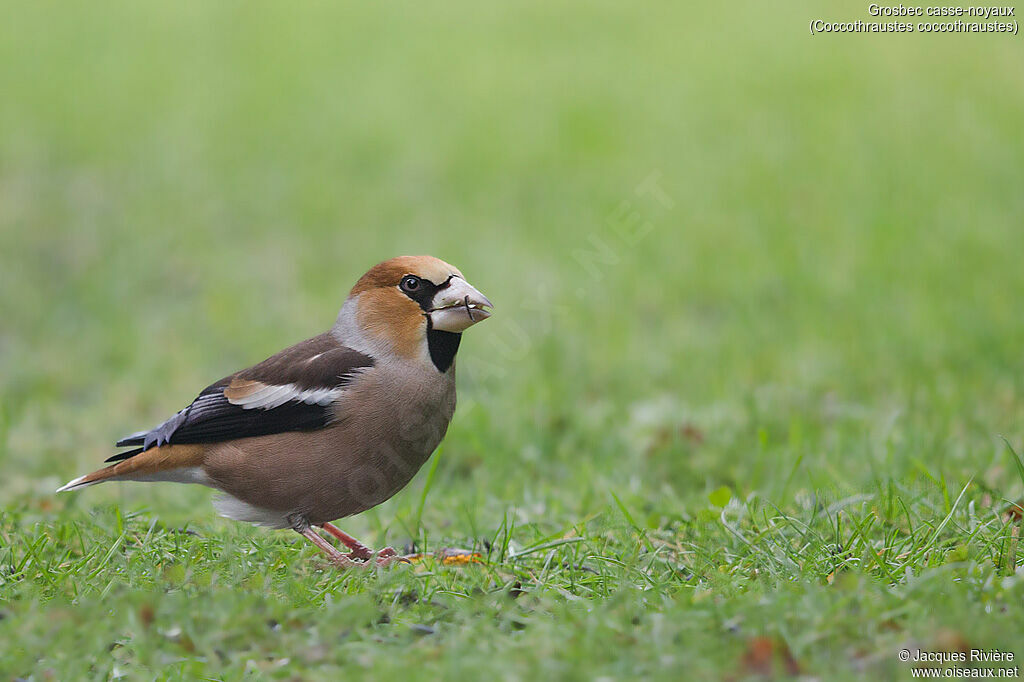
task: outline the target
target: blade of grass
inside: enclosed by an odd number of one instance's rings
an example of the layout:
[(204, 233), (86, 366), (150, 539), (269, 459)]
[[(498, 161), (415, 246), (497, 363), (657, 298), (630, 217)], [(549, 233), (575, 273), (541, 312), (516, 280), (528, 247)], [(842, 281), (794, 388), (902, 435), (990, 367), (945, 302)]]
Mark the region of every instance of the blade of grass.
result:
[(610, 493), (625, 518), (639, 536), (647, 551), (652, 551), (652, 548), (644, 530), (637, 524), (633, 517), (624, 504), (614, 492)]
[(1001, 436), (1002, 439), (1013, 459), (1017, 469), (1018, 474), (1021, 479), (1022, 483), (1024, 483), (1024, 463), (1007, 438)]
[(798, 454), (798, 456), (792, 467), (788, 476), (785, 481), (778, 499), (781, 504), (788, 500), (788, 492), (794, 478), (804, 458), (804, 453)]
[(913, 562), (909, 561), (905, 562), (904, 566), (919, 562), (932, 547), (937, 540), (939, 535), (948, 524), (957, 509), (967, 490), (973, 481), (973, 475), (965, 485), (956, 499), (947, 515), (934, 530), (930, 537), (917, 553)]
[(876, 517), (869, 515), (864, 518), (863, 522), (858, 523), (857, 519), (848, 513), (846, 514), (853, 524), (854, 533), (860, 536), (861, 542), (871, 555), (875, 563), (888, 577), (891, 584), (897, 584), (901, 581), (891, 570), (887, 562), (883, 559), (867, 536), (867, 532), (876, 520)]
[(421, 521), (426, 499), (431, 489), (443, 450), (443, 447), (438, 447), (434, 454), (420, 498), (418, 503), (414, 527), (414, 537), (419, 539), (421, 532)]
[(563, 545), (583, 542), (585, 538), (578, 537), (574, 538), (566, 538), (545, 543), (532, 547), (528, 548), (516, 553), (511, 559), (517, 559), (524, 556), (548, 549), (558, 547)]

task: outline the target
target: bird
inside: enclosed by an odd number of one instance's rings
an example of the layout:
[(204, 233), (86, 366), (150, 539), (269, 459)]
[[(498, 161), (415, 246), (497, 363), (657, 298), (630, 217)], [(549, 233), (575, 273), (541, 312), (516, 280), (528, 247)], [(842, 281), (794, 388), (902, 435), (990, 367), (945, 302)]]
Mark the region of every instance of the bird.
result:
[[(189, 405), (154, 428), (124, 437), (115, 446), (124, 449), (106, 460), (107, 466), (69, 481), (56, 492), (72, 491), (110, 481), (173, 482), (199, 484), (221, 491), (213, 504), (222, 517), (278, 529), (292, 529), (314, 544), (337, 566), (386, 565), (404, 559), (391, 546), (375, 552), (331, 523), (376, 507), (405, 487), (444, 438), (456, 405), (455, 359), (464, 330), (490, 317), (493, 306), (455, 267), (433, 256), (397, 256), (371, 267), (350, 290), (330, 330), (285, 349), (255, 365), (229, 375), (203, 389)], [(317, 531), (322, 529), (348, 548), (344, 553)]]

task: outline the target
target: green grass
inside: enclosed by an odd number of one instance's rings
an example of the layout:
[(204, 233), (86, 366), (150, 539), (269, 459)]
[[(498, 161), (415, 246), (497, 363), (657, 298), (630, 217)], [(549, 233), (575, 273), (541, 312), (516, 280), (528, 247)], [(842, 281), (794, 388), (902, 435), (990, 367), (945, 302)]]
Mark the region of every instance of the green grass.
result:
[[(507, 6), (212, 4), (8, 4), (0, 33), (0, 679), (359, 679), (366, 671), (408, 679), (741, 679), (767, 669), (822, 679), (911, 678), (900, 648), (996, 647), (1023, 655), (1024, 549), (1006, 507), (1023, 496), (1024, 402), (1024, 229), (1024, 43), (1012, 36), (808, 36), (809, 18), (867, 19), (866, 10), (834, 3), (786, 6), (523, 2)], [(99, 465), (119, 436), (166, 418), (210, 381), (328, 327), (353, 280), (381, 258), (426, 251), (457, 264), (496, 305), (495, 318), (467, 332), (459, 359), (460, 404), (442, 451), (396, 499), (340, 525), (369, 544), (476, 547), (487, 563), (463, 568), (425, 564), (379, 572), (337, 573), (299, 538), (219, 520), (201, 487), (115, 484), (54, 497), (56, 486)]]

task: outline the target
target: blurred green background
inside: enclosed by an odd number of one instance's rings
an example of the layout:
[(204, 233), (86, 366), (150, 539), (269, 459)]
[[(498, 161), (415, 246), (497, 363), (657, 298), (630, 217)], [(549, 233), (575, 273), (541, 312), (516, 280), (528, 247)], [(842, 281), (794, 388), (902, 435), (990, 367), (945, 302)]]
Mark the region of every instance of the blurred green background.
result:
[[(1024, 443), (1024, 270), (1024, 44), (1012, 35), (808, 35), (809, 19), (867, 19), (866, 5), (733, 3), (700, 8), (679, 3), (337, 4), (333, 3), (5, 4), (0, 30), (0, 523), (8, 635), (45, 634), (74, 648), (73, 613), (115, 613), (109, 599), (133, 600), (141, 588), (106, 564), (93, 575), (54, 579), (42, 558), (18, 548), (27, 537), (61, 538), (62, 523), (98, 533), (115, 508), (172, 527), (190, 524), (213, 536), (317, 559), (281, 535), (218, 521), (205, 488), (113, 485), (54, 499), (52, 489), (102, 462), (117, 437), (163, 420), (211, 381), (327, 328), (356, 277), (393, 254), (430, 253), (455, 264), (497, 305), (495, 317), (467, 334), (459, 358), (460, 404), (422, 514), (423, 539), (474, 542), (514, 517), (541, 536), (598, 518), (609, 524), (586, 537), (634, 547), (639, 525), (717, 553), (732, 535), (687, 529), (722, 486), (738, 501), (759, 500), (800, 518), (820, 500), (856, 499), (868, 515), (883, 490), (936, 528), (970, 479), (961, 513), (995, 514), (1021, 493), (1021, 480), (999, 436)], [(641, 670), (594, 653), (613, 649), (649, 662), (671, 654), (619, 641), (581, 615), (583, 635), (552, 652), (539, 645), (561, 636), (544, 629), (489, 631), (491, 614), (462, 623), (478, 640), (431, 634), (432, 666), (450, 671), (473, 656), (513, 676), (539, 670), (585, 677)], [(763, 594), (744, 577), (716, 596), (708, 643), (680, 644), (661, 673), (689, 658), (716, 672), (743, 665), (745, 639), (723, 626)], [(380, 543), (420, 537), (415, 521), (424, 475), (397, 498), (345, 526)], [(882, 666), (894, 665), (895, 643), (961, 624), (995, 646), (1004, 626), (950, 596), (949, 623), (919, 614), (886, 636)], [(777, 630), (769, 607), (761, 632), (783, 637), (806, 669), (832, 679), (836, 662), (801, 636), (808, 622)], [(375, 642), (380, 624), (363, 630), (366, 648), (325, 654), (337, 666), (380, 656), (408, 676), (422, 661)], [(690, 579), (661, 585), (662, 605), (637, 600), (637, 614), (665, 616), (678, 627), (694, 614), (673, 601), (700, 589)], [(25, 674), (72, 663), (24, 644), (10, 674)], [(539, 613), (557, 614), (580, 595), (573, 586), (546, 593), (538, 577)], [(967, 518), (947, 528), (975, 561), (974, 529)], [(88, 674), (115, 676), (98, 634)], [(343, 582), (352, 599), (387, 600), (371, 582)], [(865, 624), (852, 615), (836, 636), (855, 650)], [(231, 586), (201, 592), (232, 618)], [(516, 634), (536, 656), (504, 657)], [(802, 566), (772, 580), (816, 583)], [(953, 579), (945, 573), (925, 600), (941, 599)], [(288, 565), (270, 591), (287, 602)], [(221, 662), (229, 677), (245, 670), (244, 657)], [(853, 572), (877, 586), (878, 566)], [(315, 665), (278, 671), (316, 677)], [(329, 618), (309, 597), (309, 618)]]

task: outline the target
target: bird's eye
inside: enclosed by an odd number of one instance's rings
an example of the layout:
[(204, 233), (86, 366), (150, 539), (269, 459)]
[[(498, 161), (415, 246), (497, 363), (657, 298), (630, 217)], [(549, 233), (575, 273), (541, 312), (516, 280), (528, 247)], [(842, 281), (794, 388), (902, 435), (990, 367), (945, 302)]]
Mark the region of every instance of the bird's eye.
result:
[(412, 275), (408, 275), (403, 277), (400, 284), (402, 290), (408, 292), (412, 292), (419, 289), (421, 281), (418, 277)]

